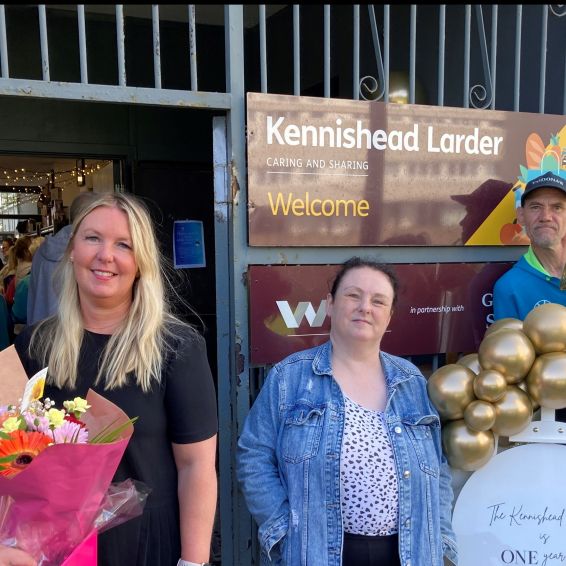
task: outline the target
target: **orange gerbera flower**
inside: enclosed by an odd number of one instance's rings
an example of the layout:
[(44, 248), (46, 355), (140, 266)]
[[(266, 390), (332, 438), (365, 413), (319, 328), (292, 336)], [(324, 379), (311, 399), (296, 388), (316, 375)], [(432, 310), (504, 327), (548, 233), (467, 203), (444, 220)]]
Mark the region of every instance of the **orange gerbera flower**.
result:
[(43, 451), (52, 441), (49, 437), (42, 433), (34, 431), (30, 432), (17, 430), (8, 434), (8, 438), (0, 438), (0, 475), (7, 477), (13, 477), (27, 467), (39, 453)]

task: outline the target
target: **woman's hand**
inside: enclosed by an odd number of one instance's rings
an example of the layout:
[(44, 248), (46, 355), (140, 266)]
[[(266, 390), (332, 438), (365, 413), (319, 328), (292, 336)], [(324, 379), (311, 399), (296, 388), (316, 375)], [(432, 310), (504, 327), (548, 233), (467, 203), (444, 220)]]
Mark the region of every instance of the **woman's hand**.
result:
[(36, 566), (36, 561), (27, 553), (19, 549), (0, 545), (0, 566)]

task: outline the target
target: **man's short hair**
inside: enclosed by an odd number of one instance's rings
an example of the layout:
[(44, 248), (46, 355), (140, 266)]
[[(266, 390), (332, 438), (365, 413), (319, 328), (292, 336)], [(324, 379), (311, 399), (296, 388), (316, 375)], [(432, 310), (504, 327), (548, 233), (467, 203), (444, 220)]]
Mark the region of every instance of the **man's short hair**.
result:
[(534, 191), (541, 188), (551, 188), (561, 190), (566, 196), (566, 179), (549, 171), (533, 179), (526, 184), (525, 189), (521, 197), (521, 206), (524, 206), (526, 198)]

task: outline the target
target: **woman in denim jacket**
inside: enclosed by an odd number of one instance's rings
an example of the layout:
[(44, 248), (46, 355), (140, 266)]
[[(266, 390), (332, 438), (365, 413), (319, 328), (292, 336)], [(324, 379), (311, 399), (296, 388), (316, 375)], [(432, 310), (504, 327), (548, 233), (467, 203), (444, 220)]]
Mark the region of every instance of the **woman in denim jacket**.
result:
[(331, 325), (330, 341), (320, 346), (293, 354), (274, 366), (249, 413), (238, 443), (238, 478), (249, 509), (258, 524), (262, 563), (295, 566), (443, 566), (445, 557), (456, 564), (457, 554), (451, 523), (452, 491), (447, 463), (442, 454), (439, 418), (427, 395), (425, 379), (416, 367), (405, 360), (380, 351), (380, 343), (390, 321), (399, 284), (389, 267), (355, 257), (347, 261), (336, 276), (327, 304)]

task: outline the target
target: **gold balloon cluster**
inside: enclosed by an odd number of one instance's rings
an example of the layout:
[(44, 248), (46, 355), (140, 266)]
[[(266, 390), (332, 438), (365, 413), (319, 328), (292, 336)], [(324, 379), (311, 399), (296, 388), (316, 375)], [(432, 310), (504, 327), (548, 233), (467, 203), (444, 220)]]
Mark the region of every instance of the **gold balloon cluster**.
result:
[(428, 393), (443, 422), (442, 441), (447, 460), (452, 467), (468, 471), (475, 470), (486, 464), (495, 451), (495, 436), (511, 436), (521, 431), (531, 422), (533, 413), (539, 406), (556, 409), (566, 408), (566, 307), (548, 302), (532, 310), (523, 321), (512, 318), (499, 319), (488, 328), (476, 354), (467, 354), (456, 363), (443, 366), (433, 373), (428, 381)]

